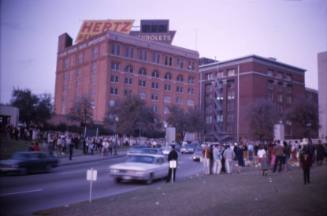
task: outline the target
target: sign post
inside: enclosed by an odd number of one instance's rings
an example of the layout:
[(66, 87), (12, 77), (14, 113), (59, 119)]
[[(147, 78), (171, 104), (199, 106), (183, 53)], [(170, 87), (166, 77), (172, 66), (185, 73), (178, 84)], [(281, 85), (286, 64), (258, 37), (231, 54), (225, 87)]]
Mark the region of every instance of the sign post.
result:
[(92, 187), (93, 181), (96, 181), (97, 179), (97, 170), (96, 170), (92, 168), (87, 170), (87, 174), (86, 177), (88, 182), (89, 180), (90, 184), (90, 189), (89, 198), (89, 202), (92, 202)]
[(174, 181), (174, 170), (176, 169), (177, 165), (177, 161), (176, 160), (173, 160), (169, 161), (169, 166), (171, 170), (171, 183), (175, 182)]

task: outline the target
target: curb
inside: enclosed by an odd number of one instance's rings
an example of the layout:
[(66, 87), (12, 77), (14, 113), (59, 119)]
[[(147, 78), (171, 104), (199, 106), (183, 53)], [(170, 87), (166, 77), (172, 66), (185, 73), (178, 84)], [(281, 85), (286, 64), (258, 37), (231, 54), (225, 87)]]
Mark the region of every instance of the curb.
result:
[(64, 163), (59, 162), (59, 165), (57, 166), (66, 166), (80, 164), (92, 162), (100, 161), (104, 160), (103, 161), (107, 160), (114, 159), (126, 156), (124, 155), (115, 155), (117, 156), (113, 156), (108, 158), (100, 158), (87, 160), (81, 161), (72, 161), (74, 160), (70, 161), (68, 159), (68, 162), (64, 162)]

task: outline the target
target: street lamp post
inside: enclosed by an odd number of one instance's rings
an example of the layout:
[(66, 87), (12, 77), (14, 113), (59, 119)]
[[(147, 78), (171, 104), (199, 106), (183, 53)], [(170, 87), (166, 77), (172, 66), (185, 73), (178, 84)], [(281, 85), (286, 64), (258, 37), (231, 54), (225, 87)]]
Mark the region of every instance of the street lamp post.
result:
[(114, 155), (117, 155), (117, 143), (118, 145), (117, 141), (118, 142), (117, 138), (118, 140), (117, 125), (119, 121), (119, 117), (117, 115), (115, 118), (115, 126), (114, 130), (115, 128), (114, 135), (115, 140), (114, 149)]

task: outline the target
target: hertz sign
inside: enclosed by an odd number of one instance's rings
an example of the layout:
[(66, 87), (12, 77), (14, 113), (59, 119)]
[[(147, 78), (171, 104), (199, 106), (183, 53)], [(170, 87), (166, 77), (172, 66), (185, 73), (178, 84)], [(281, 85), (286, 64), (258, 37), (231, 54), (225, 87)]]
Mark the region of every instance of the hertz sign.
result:
[(99, 34), (106, 31), (113, 31), (128, 34), (130, 33), (134, 20), (87, 20), (85, 21), (84, 21), (81, 27), (75, 42), (78, 43), (83, 41), (89, 38)]

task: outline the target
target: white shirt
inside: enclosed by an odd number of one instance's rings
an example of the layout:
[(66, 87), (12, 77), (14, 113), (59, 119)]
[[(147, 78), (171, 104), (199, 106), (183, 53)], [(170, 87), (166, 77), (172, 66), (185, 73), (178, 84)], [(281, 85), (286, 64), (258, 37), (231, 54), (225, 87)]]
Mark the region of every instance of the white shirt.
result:
[(257, 154), (259, 158), (261, 158), (265, 157), (266, 153), (265, 149), (262, 149), (258, 150)]

